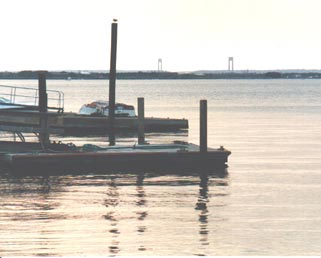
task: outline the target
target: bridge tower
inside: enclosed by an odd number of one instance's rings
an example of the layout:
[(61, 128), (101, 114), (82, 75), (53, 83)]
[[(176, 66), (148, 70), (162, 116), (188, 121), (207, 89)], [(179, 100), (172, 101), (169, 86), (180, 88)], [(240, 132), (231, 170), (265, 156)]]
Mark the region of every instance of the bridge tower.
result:
[(160, 57), (158, 60), (158, 72), (162, 72), (163, 71), (162, 68), (162, 60)]
[(233, 57), (229, 57), (228, 60), (228, 71), (234, 71), (234, 58)]

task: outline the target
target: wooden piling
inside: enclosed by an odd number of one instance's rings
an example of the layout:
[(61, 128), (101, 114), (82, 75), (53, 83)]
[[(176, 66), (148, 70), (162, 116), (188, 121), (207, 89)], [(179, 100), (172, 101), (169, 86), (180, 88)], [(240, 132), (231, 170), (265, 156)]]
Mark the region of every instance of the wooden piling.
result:
[(49, 142), (50, 144), (48, 129), (48, 118), (47, 114), (48, 108), (48, 99), (46, 89), (46, 71), (39, 71), (38, 74), (38, 87), (39, 95), (38, 93), (39, 98), (38, 102), (38, 106), (40, 114), (39, 125), (40, 129), (39, 138), (40, 141), (44, 147), (44, 149)]
[(200, 152), (203, 153), (207, 152), (207, 100), (200, 100)]
[(145, 129), (144, 125), (145, 121), (144, 112), (144, 98), (138, 98), (138, 132), (138, 144), (144, 144), (145, 142), (145, 134), (144, 136)]
[(115, 120), (115, 98), (116, 76), (116, 65), (117, 43), (117, 22), (113, 22), (111, 26), (111, 53), (110, 62), (109, 83), (109, 134), (109, 145), (111, 146), (115, 145), (115, 130), (114, 126)]

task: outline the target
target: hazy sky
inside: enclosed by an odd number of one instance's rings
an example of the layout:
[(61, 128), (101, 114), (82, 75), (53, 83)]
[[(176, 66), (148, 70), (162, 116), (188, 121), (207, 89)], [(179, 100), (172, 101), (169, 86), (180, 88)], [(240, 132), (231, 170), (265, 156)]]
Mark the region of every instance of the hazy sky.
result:
[(0, 27), (1, 31), (0, 50), (0, 70), (24, 70), (28, 69), (65, 70), (89, 70), (93, 69), (108, 70), (110, 54), (110, 28), (113, 17), (118, 19), (118, 49), (117, 70), (156, 70), (158, 57), (163, 59), (163, 68), (168, 71), (217, 70), (227, 69), (228, 56), (234, 56), (235, 69), (321, 69), (321, 0), (0, 0)]

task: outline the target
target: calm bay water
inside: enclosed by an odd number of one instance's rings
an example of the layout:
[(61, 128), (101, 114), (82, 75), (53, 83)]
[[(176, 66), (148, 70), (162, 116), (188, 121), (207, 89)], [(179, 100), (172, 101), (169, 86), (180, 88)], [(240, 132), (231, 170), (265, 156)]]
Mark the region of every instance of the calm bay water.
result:
[[(190, 128), (188, 134), (148, 134), (146, 138), (151, 142), (160, 142), (178, 139), (198, 143), (199, 99), (208, 99), (209, 146), (216, 147), (223, 145), (231, 151), (227, 176), (223, 178), (208, 178), (168, 176), (147, 176), (143, 178), (132, 175), (91, 175), (13, 178), (6, 176), (0, 176), (0, 193), (2, 197), (0, 209), (0, 256), (50, 256), (145, 255), (321, 255), (321, 80), (199, 80), (156, 81), (117, 81), (117, 101), (135, 105), (138, 97), (145, 97), (145, 116), (184, 118), (189, 119)], [(108, 98), (108, 81), (47, 81), (47, 88), (65, 91), (65, 110), (77, 112), (81, 105), (97, 99)], [(68, 137), (55, 139), (80, 145), (86, 142), (104, 145), (107, 137), (82, 138)], [(37, 87), (37, 81), (2, 81), (1, 84)], [(134, 143), (136, 139), (128, 137), (119, 139), (120, 143)]]

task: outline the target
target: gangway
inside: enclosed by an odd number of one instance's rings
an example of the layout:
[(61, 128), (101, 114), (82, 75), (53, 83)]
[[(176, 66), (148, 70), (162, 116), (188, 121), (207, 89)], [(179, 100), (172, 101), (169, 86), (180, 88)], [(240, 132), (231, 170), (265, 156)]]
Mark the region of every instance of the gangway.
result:
[[(39, 105), (39, 89), (28, 87), (0, 85), (0, 131), (13, 133), (14, 143), (17, 135), (23, 143), (25, 139), (22, 133), (31, 133), (35, 134), (39, 137), (41, 134), (56, 133), (61, 133), (62, 130), (58, 130), (54, 128), (49, 128), (52, 120), (56, 121), (64, 114), (64, 96), (63, 92), (54, 90), (46, 90), (47, 102), (47, 110), (45, 113), (41, 112)], [(45, 127), (41, 127), (41, 121), (45, 116), (46, 122)]]
[[(35, 88), (15, 86), (0, 85), (0, 109), (13, 109), (34, 110), (38, 110), (39, 94), (39, 90)], [(52, 90), (47, 90), (48, 110), (57, 111), (57, 113), (63, 113), (64, 109), (64, 94), (62, 91)]]

